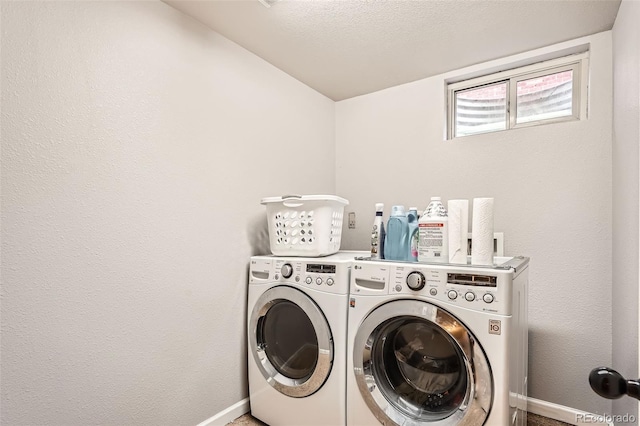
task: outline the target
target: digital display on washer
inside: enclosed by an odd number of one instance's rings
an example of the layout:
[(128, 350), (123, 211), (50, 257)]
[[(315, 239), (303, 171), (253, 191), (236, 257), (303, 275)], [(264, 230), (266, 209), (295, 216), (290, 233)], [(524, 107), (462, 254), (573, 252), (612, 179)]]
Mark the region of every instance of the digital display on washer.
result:
[(336, 265), (318, 264), (307, 264), (306, 271), (306, 272), (311, 273), (335, 273), (336, 271)]
[(497, 287), (497, 277), (493, 276), (470, 274), (448, 273), (447, 276), (447, 283), (452, 284), (457, 284), (470, 286), (485, 287)]

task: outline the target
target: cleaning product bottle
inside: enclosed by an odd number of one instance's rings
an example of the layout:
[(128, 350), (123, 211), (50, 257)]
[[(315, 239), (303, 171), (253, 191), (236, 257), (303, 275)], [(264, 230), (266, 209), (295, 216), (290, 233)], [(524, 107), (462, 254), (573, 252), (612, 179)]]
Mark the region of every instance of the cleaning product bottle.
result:
[(383, 218), (384, 203), (376, 203), (375, 205), (376, 213), (372, 230), (371, 239), (371, 259), (384, 259), (384, 252), (385, 230)]
[(417, 207), (410, 207), (409, 212), (407, 216), (409, 229), (408, 236), (408, 242), (407, 261), (418, 261), (418, 214)]
[(448, 221), (447, 212), (442, 202), (440, 197), (432, 197), (428, 206), (418, 223), (419, 230), (418, 255), (418, 261), (424, 263), (433, 262), (444, 263), (448, 263)]
[(384, 258), (388, 260), (396, 260), (405, 261), (407, 258), (407, 244), (409, 228), (404, 206), (398, 205), (392, 207), (391, 215), (387, 223), (384, 253)]

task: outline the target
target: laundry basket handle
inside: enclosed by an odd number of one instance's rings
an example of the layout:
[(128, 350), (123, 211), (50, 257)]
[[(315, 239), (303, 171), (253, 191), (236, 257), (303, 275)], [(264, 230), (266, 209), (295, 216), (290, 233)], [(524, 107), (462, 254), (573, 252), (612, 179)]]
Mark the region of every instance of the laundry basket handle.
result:
[(286, 207), (290, 207), (293, 208), (302, 206), (305, 203), (301, 202), (296, 202), (291, 199), (296, 199), (301, 200), (302, 196), (294, 194), (290, 194), (288, 195), (283, 195), (282, 197), (283, 203)]

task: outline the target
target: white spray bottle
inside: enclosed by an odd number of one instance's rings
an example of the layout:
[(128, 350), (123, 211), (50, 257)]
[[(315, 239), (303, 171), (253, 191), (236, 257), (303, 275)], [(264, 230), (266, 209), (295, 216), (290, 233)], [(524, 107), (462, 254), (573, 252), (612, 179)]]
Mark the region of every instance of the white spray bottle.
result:
[(384, 251), (385, 231), (383, 217), (384, 203), (375, 203), (376, 213), (372, 230), (371, 239), (371, 259), (384, 259)]

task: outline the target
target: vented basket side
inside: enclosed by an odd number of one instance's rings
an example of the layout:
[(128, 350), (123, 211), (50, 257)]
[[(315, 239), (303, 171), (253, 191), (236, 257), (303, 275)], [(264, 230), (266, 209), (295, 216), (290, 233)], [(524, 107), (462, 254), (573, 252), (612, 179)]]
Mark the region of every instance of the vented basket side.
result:
[(330, 255), (339, 251), (340, 247), (344, 209), (344, 203), (331, 200), (313, 200), (307, 201), (297, 200), (293, 203), (275, 202), (265, 203), (267, 210), (271, 253), (280, 256), (302, 256), (313, 257)]

